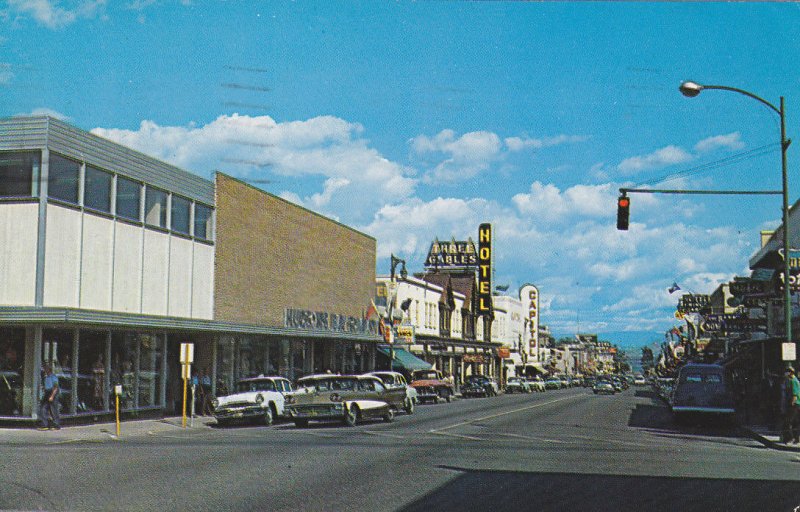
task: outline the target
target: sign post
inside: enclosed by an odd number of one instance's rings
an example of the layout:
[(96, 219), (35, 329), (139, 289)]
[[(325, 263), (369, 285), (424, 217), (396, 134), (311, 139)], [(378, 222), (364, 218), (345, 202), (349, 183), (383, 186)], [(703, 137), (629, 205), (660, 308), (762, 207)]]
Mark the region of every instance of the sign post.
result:
[(122, 385), (115, 385), (114, 389), (115, 391), (116, 415), (116, 435), (118, 439), (121, 435), (120, 416), (120, 409), (119, 405), (120, 401), (120, 396), (122, 393)]
[(194, 344), (192, 343), (182, 343), (180, 351), (180, 362), (182, 366), (183, 388), (182, 428), (186, 428), (186, 406), (188, 381), (191, 375), (191, 363), (193, 362)]

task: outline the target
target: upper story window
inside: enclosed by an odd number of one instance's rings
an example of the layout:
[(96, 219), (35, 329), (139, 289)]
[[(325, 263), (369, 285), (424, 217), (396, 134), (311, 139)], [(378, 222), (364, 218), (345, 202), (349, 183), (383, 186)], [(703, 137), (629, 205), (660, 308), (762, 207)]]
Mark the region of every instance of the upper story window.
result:
[(191, 202), (187, 199), (174, 195), (173, 194), (171, 205), (171, 229), (176, 232), (188, 235), (190, 234), (190, 218)]
[(117, 216), (136, 221), (140, 221), (140, 205), (142, 189), (142, 185), (135, 181), (119, 176), (117, 178), (116, 203), (116, 212)]
[(111, 213), (111, 190), (113, 178), (113, 174), (88, 166), (87, 165), (85, 173), (84, 198), (84, 206), (99, 211), (107, 213)]
[(0, 155), (0, 197), (32, 197), (34, 168), (38, 168), (40, 164), (40, 154), (37, 152), (2, 152)]
[(149, 225), (167, 229), (167, 192), (157, 189), (148, 187), (146, 194), (145, 217), (145, 223)]
[(75, 204), (78, 204), (78, 195), (80, 176), (80, 163), (65, 158), (51, 152), (49, 163), (48, 196), (51, 198), (57, 199)]
[(195, 202), (194, 223), (194, 237), (205, 240), (211, 240), (212, 236), (212, 224), (211, 219), (213, 208)]

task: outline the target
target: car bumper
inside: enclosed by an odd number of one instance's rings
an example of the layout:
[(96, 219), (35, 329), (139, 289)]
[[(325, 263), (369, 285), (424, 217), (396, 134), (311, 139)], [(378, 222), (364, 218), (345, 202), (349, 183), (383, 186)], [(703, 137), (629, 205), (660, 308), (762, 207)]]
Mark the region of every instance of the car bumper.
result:
[(735, 408), (721, 407), (714, 407), (692, 406), (673, 406), (672, 408), (673, 412), (679, 412), (677, 413), (688, 412), (698, 413), (719, 414), (735, 414)]
[(228, 420), (233, 419), (240, 419), (262, 417), (265, 413), (265, 409), (259, 405), (254, 405), (250, 406), (221, 407), (214, 410), (213, 414), (216, 419)]
[(294, 406), (286, 407), (286, 416), (292, 419), (322, 420), (331, 419), (341, 419), (345, 417), (344, 405), (309, 405), (307, 406)]

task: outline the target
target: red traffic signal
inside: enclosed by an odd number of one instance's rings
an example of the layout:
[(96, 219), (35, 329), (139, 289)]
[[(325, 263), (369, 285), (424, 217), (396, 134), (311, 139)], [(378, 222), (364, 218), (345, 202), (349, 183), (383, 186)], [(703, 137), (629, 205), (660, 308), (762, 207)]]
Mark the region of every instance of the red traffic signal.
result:
[(629, 220), (629, 214), (630, 200), (627, 196), (623, 195), (618, 198), (617, 226), (617, 230), (628, 230)]

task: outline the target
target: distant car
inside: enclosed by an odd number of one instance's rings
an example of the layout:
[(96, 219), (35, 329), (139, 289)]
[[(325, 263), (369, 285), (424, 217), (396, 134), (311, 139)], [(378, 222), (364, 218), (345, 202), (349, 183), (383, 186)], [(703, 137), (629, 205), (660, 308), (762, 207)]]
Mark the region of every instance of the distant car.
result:
[(505, 392), (508, 394), (515, 393), (531, 393), (531, 385), (526, 379), (519, 377), (510, 377), (506, 384), (506, 388)]
[(597, 379), (592, 387), (592, 389), (594, 394), (614, 394), (618, 391), (610, 380)]
[(293, 390), (291, 383), (283, 377), (258, 376), (260, 377), (242, 379), (236, 385), (236, 389), (234, 393), (218, 397), (212, 402), (214, 416), (220, 426), (226, 425), (235, 420), (262, 420), (265, 424), (270, 425), (277, 418), (284, 415), (285, 394)]
[(467, 380), (461, 388), (461, 393), (463, 397), (480, 397), (497, 396), (499, 393), (499, 388), (496, 382), (486, 376), (480, 375), (472, 375), (467, 378)]
[(403, 408), (407, 414), (413, 414), (415, 404), (418, 403), (418, 393), (416, 389), (408, 384), (404, 375), (398, 372), (390, 371), (376, 371), (366, 374), (375, 376), (381, 379), (387, 388), (400, 388), (406, 390), (406, 402)]
[(540, 378), (535, 378), (533, 379), (529, 379), (528, 382), (530, 386), (532, 391), (540, 392), (544, 392), (546, 389), (545, 385), (545, 381)]
[(354, 426), (360, 421), (371, 419), (382, 419), (387, 422), (393, 421), (395, 411), (403, 408), (406, 398), (405, 390), (398, 388), (387, 388), (379, 378), (371, 375), (339, 375), (323, 374), (304, 377), (297, 381), (297, 391), (286, 395), (286, 412), (297, 427), (307, 427), (310, 421), (338, 421), (347, 426)]
[(678, 417), (688, 413), (697, 413), (732, 416), (735, 412), (735, 401), (730, 380), (730, 376), (726, 369), (720, 365), (710, 364), (689, 363), (682, 367), (679, 371), (670, 402), (673, 413)]
[(556, 377), (550, 377), (545, 381), (545, 385), (546, 389), (559, 389), (563, 388), (561, 379)]
[(412, 382), (409, 384), (418, 392), (418, 398), (419, 402), (430, 401), (437, 404), (441, 399), (449, 403), (455, 394), (455, 391), (451, 383), (445, 380), (441, 373), (437, 370), (429, 369), (431, 370), (417, 370), (412, 373)]
[(646, 381), (643, 375), (635, 375), (633, 384), (636, 386), (642, 386), (646, 385)]

